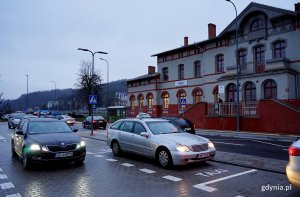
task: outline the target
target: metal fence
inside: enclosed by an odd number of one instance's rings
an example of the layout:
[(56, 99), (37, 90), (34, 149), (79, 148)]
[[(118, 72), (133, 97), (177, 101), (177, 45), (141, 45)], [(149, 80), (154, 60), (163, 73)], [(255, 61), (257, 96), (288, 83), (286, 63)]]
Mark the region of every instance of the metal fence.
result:
[[(223, 116), (233, 116), (237, 114), (237, 103), (235, 102), (223, 102), (221, 103), (208, 103), (207, 111), (207, 115), (214, 116), (218, 115)], [(257, 101), (252, 101), (250, 102), (240, 102), (240, 115), (254, 116), (259, 114), (259, 106)]]

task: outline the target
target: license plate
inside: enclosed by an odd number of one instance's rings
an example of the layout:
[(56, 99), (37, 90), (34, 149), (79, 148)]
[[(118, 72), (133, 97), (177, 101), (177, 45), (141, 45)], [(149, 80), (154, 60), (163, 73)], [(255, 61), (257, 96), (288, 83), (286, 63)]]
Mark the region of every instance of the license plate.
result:
[(198, 158), (202, 158), (209, 157), (209, 153), (200, 153), (202, 154), (198, 154), (197, 157)]
[(65, 152), (63, 153), (57, 153), (55, 154), (55, 158), (61, 158), (73, 156), (73, 152)]

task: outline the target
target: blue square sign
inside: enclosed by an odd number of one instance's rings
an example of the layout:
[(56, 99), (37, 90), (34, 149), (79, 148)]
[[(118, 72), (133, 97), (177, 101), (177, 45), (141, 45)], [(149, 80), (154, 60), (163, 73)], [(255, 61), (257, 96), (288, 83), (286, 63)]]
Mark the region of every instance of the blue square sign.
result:
[(98, 104), (97, 103), (97, 95), (89, 95), (89, 104), (94, 105)]

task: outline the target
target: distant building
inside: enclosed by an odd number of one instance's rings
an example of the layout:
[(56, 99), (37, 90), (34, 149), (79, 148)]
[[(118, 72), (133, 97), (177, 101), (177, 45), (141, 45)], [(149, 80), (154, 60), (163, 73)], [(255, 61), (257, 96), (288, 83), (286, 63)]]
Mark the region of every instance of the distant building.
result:
[[(157, 60), (157, 72), (154, 66), (148, 66), (148, 74), (127, 81), (128, 99), (128, 114), (134, 116), (140, 112), (146, 112), (154, 116), (173, 116), (183, 113), (193, 105), (200, 102), (216, 103), (220, 97), (223, 102), (235, 102), (237, 97), (236, 70), (236, 57), (241, 69), (240, 84), (238, 94), (241, 102), (254, 102), (264, 99), (284, 100), (291, 99), (299, 99), (300, 83), (300, 3), (295, 4), (295, 11), (286, 10), (256, 3), (250, 3), (220, 34), (216, 36), (216, 25), (208, 23), (208, 39), (197, 43), (189, 44), (188, 37), (184, 38), (183, 46), (153, 55)], [(236, 21), (238, 29), (238, 51), (236, 51), (235, 39)]]

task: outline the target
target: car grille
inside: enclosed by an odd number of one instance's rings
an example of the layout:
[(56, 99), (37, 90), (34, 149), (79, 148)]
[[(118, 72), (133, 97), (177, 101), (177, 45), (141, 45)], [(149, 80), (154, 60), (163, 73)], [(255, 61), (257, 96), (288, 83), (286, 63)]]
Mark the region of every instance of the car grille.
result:
[(54, 145), (47, 145), (48, 150), (53, 152), (68, 151), (72, 151), (76, 149), (77, 145), (78, 144), (69, 144), (64, 146)]
[(201, 144), (197, 145), (193, 145), (191, 146), (193, 151), (196, 152), (204, 151), (208, 150), (208, 144)]

